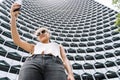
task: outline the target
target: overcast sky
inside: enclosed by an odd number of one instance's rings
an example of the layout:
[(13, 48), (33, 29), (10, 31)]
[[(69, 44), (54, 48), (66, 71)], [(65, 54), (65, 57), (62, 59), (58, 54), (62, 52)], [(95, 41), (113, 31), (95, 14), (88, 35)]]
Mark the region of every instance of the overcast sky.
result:
[[(94, 0), (108, 7), (117, 11), (118, 11), (118, 9), (112, 5), (112, 0)], [(0, 0), (1, 3), (3, 0)]]
[(2, 1), (4, 0), (0, 0), (0, 4)]
[(112, 5), (112, 0), (94, 0), (110, 8), (118, 11), (118, 9)]

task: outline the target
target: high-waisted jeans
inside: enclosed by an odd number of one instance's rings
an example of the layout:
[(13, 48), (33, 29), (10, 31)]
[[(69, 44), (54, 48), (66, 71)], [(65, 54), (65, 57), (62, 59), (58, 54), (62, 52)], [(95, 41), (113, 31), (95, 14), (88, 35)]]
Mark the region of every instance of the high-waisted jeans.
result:
[(19, 73), (18, 80), (67, 80), (67, 75), (66, 75), (62, 60), (57, 56), (57, 57), (50, 54), (45, 54), (43, 55), (39, 54), (35, 54), (31, 56), (26, 59), (26, 60), (22, 66)]

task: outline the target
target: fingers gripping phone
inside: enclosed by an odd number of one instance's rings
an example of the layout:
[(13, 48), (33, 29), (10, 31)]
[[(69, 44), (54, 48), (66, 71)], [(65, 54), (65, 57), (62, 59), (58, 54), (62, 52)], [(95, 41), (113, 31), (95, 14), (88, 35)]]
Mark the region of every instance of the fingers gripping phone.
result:
[(17, 0), (13, 3), (16, 3), (20, 5), (20, 8), (15, 9), (14, 12), (16, 11), (20, 11), (21, 10), (22, 0)]

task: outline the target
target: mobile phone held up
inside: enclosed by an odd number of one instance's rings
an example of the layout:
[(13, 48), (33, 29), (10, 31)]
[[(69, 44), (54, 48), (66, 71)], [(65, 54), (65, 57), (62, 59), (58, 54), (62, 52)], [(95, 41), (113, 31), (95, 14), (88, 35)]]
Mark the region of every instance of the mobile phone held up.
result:
[(16, 11), (20, 11), (21, 10), (22, 0), (17, 0), (13, 3), (18, 3), (16, 4), (20, 5), (20, 8), (15, 9), (14, 12)]

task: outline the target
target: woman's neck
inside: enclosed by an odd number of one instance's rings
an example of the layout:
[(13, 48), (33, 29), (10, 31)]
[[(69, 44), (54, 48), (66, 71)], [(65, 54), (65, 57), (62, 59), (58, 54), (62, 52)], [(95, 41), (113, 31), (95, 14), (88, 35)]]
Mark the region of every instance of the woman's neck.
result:
[(46, 44), (51, 42), (47, 41), (43, 41), (42, 43)]

